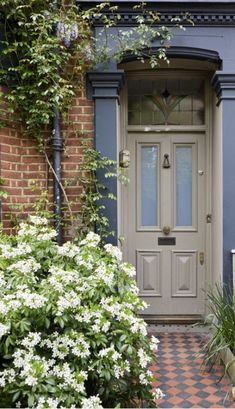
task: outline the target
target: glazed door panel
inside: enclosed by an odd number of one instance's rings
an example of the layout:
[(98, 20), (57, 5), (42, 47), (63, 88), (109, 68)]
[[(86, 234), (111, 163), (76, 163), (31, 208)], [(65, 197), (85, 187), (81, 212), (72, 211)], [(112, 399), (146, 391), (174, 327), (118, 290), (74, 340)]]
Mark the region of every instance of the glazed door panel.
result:
[(200, 314), (204, 313), (205, 259), (205, 225), (206, 221), (205, 206), (205, 135), (201, 133), (195, 134), (139, 134), (129, 133), (128, 138), (128, 146), (131, 156), (131, 162), (129, 171), (130, 183), (125, 189), (126, 201), (124, 218), (126, 229), (124, 233), (126, 237), (125, 258), (137, 266), (137, 281), (140, 291), (140, 295), (150, 305), (145, 313), (157, 315), (185, 315)]

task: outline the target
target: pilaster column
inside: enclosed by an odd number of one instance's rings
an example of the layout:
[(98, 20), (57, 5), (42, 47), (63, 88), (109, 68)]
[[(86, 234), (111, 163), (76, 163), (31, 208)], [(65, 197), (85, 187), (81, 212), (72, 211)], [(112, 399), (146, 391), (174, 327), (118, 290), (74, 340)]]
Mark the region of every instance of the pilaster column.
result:
[[(119, 91), (123, 83), (124, 71), (122, 70), (115, 71), (96, 71), (88, 73), (89, 89), (92, 97), (95, 103), (95, 148), (105, 156), (113, 160), (117, 161), (117, 145), (118, 131)], [(117, 214), (117, 201), (109, 200), (104, 200), (102, 204), (105, 206), (104, 215), (108, 218), (110, 225), (110, 229), (115, 232), (115, 237), (108, 238), (108, 241), (115, 245), (117, 244), (117, 229), (118, 225)], [(101, 181), (105, 184), (110, 192), (117, 196), (117, 181), (113, 179), (105, 179), (102, 171), (99, 171), (98, 176)]]
[(223, 174), (223, 254), (223, 282), (231, 288), (233, 287), (233, 272), (231, 258), (231, 250), (235, 248), (235, 73), (219, 71), (217, 71), (212, 80), (212, 85), (214, 88), (218, 98), (218, 105), (221, 105), (222, 119), (222, 142)]

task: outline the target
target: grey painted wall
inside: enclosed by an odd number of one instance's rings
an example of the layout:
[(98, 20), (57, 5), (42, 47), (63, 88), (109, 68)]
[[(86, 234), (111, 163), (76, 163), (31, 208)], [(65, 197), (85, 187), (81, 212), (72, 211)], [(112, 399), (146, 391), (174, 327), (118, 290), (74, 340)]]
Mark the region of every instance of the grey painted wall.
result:
[(231, 249), (235, 248), (235, 100), (225, 100), (222, 102), (223, 106), (222, 114), (223, 140), (223, 274), (225, 283), (232, 285), (232, 279)]
[[(171, 46), (184, 47), (191, 47), (200, 48), (217, 51), (223, 61), (223, 70), (230, 71), (235, 70), (235, 27), (226, 26), (228, 27), (203, 27), (192, 26), (186, 27), (186, 31), (173, 28), (174, 37), (171, 42)], [(111, 37), (109, 46), (111, 55), (113, 51), (119, 42), (114, 38), (117, 37), (117, 28), (113, 28), (109, 30)], [(102, 41), (102, 27), (96, 27), (96, 36)], [(153, 45), (154, 47), (159, 45), (156, 41)], [(128, 30), (128, 27), (123, 27), (122, 30)], [(112, 68), (114, 68), (114, 64), (112, 62)]]
[[(121, 70), (113, 72), (110, 71), (106, 72), (102, 71), (89, 73), (88, 77), (90, 84), (92, 95), (95, 102), (95, 148), (102, 153), (102, 155), (116, 161), (117, 157), (117, 130), (118, 132), (117, 119), (119, 94), (119, 89), (121, 85), (123, 76), (123, 72)], [(117, 219), (117, 202), (109, 199), (103, 199), (101, 204), (104, 206), (103, 214), (108, 218), (110, 226), (110, 230), (117, 233), (118, 220)], [(115, 178), (105, 178), (103, 170), (98, 170), (98, 177), (101, 182), (106, 188), (106, 193), (111, 193), (117, 196), (117, 182)], [(108, 241), (115, 245), (117, 244), (117, 234), (113, 237), (109, 236)]]
[[(230, 284), (232, 278), (231, 249), (235, 247), (235, 91), (221, 99), (223, 117), (222, 134), (223, 142), (223, 255), (224, 281)], [(182, 31), (178, 29), (174, 29), (174, 36), (171, 44), (176, 47), (195, 48), (211, 50), (217, 52), (222, 62), (220, 72), (226, 74), (235, 74), (235, 26), (227, 25), (215, 26), (208, 24), (205, 26), (199, 26), (187, 27), (186, 31)], [(101, 116), (103, 115), (103, 122), (108, 121), (108, 127), (97, 125), (96, 138), (96, 145), (101, 151), (114, 158), (116, 154), (116, 139), (117, 131), (113, 129), (116, 128), (116, 120), (114, 112), (107, 114), (111, 108), (108, 101), (100, 101), (96, 109), (96, 121), (102, 122)], [(223, 90), (217, 88), (217, 94), (219, 99), (226, 89), (226, 84), (223, 84)], [(115, 39), (110, 39), (110, 47), (111, 53), (116, 44)], [(101, 27), (96, 27), (96, 36), (100, 36), (102, 29)], [(113, 218), (113, 227), (117, 226), (116, 218)], [(116, 65), (112, 62), (110, 69), (114, 70)], [(235, 75), (232, 81), (232, 89), (235, 84)], [(112, 215), (117, 214), (117, 210), (113, 208)], [(115, 34), (116, 29), (112, 28), (110, 33)], [(122, 28), (128, 31), (128, 26)], [(112, 188), (116, 191), (116, 185)], [(111, 134), (109, 129), (112, 129)]]

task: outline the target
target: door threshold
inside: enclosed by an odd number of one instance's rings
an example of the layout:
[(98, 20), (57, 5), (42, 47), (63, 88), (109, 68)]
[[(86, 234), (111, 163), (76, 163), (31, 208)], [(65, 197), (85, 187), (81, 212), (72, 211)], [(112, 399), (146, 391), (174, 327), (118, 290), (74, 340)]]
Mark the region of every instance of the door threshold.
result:
[(143, 318), (147, 324), (190, 324), (203, 323), (204, 319), (202, 315), (143, 315), (142, 313), (141, 318)]

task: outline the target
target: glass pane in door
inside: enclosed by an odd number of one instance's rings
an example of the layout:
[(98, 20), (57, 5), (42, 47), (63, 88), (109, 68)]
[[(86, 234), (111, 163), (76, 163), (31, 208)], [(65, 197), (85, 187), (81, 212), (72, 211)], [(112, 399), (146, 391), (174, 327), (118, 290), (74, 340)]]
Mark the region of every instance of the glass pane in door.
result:
[(157, 213), (158, 189), (158, 147), (155, 145), (141, 146), (141, 226), (157, 226), (158, 222)]
[(192, 146), (187, 146), (183, 145), (181, 146), (176, 146), (176, 226), (192, 226)]

